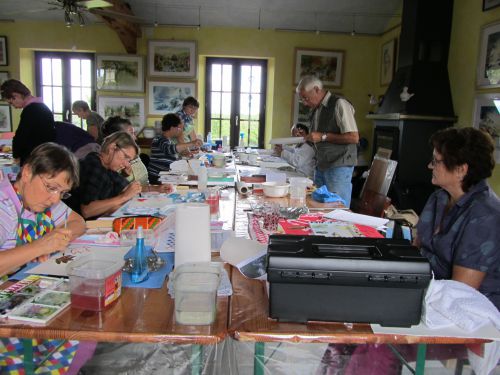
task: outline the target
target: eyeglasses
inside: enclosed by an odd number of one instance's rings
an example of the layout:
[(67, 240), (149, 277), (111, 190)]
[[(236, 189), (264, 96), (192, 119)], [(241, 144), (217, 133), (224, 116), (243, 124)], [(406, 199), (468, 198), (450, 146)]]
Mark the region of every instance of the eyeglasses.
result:
[(130, 157), (123, 149), (117, 146), (118, 149), (123, 153), (124, 157), (124, 158), (128, 163), (132, 163), (130, 162), (135, 158)]
[(57, 194), (59, 195), (61, 199), (67, 199), (72, 196), (70, 195), (72, 194), (67, 191), (63, 191), (58, 188), (48, 185), (48, 183), (39, 175), (38, 175), (48, 193), (52, 194), (53, 195)]
[(430, 165), (431, 163), (432, 167), (434, 167), (439, 164), (444, 162), (444, 160), (442, 159), (436, 159), (434, 156), (430, 162)]

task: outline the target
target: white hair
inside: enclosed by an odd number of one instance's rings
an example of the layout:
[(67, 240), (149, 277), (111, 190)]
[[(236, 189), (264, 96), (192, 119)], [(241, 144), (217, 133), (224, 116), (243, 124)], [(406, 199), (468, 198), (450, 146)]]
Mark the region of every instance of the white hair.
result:
[(298, 93), (303, 90), (308, 91), (312, 90), (315, 86), (316, 87), (321, 90), (323, 89), (323, 84), (321, 80), (317, 77), (312, 75), (307, 75), (302, 78), (297, 86), (296, 91)]

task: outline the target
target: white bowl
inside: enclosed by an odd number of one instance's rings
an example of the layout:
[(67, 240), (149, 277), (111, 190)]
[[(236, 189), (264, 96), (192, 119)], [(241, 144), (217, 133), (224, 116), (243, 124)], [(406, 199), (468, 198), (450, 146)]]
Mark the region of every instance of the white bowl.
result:
[(286, 184), (274, 182), (265, 182), (261, 184), (263, 188), (264, 195), (270, 197), (283, 197), (287, 195), (289, 190), (289, 184)]

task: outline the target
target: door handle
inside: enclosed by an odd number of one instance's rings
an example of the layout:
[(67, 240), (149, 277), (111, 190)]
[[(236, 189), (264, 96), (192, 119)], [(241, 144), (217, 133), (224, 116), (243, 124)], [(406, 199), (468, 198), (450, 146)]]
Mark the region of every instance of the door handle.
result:
[(64, 121), (69, 122), (70, 122), (69, 119), (70, 114), (70, 110), (68, 109), (67, 108)]
[(239, 117), (237, 114), (235, 117), (235, 125), (238, 129), (239, 127)]

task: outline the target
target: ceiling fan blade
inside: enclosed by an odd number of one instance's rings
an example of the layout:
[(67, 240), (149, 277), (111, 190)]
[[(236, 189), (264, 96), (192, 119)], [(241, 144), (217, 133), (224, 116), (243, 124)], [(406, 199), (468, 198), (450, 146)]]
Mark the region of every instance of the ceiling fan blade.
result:
[(87, 8), (87, 9), (100, 8), (112, 7), (114, 5), (108, 1), (104, 0), (77, 0), (78, 5)]

